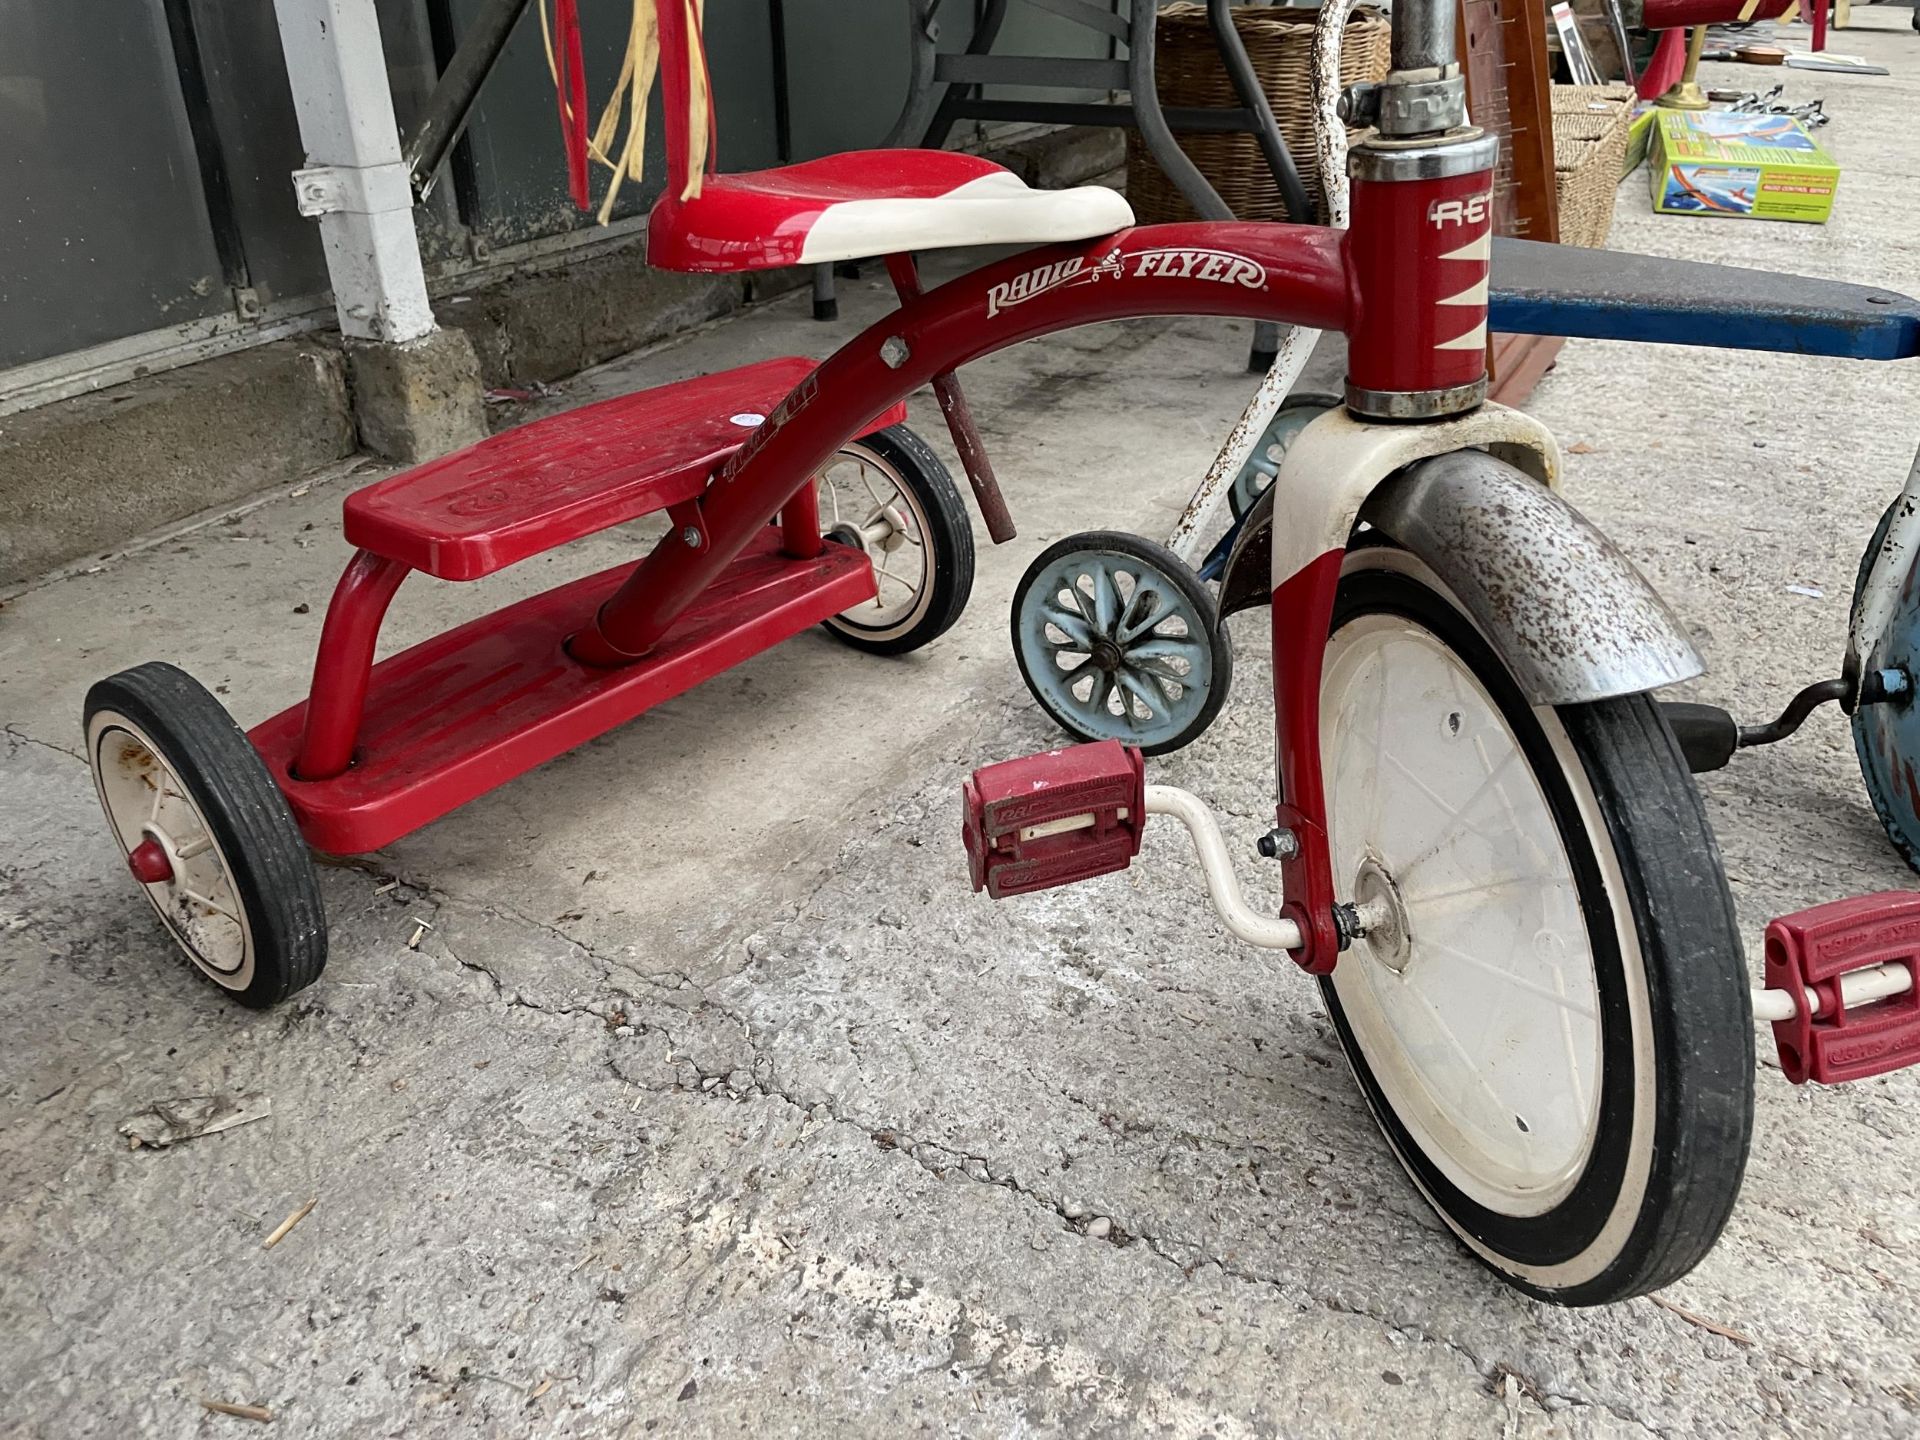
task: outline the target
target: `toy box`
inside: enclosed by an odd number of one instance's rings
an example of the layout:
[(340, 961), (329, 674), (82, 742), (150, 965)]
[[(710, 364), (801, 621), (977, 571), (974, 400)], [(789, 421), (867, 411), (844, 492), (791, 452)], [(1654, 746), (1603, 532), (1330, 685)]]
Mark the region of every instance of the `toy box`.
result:
[(1781, 115), (1663, 110), (1656, 113), (1649, 158), (1653, 207), (1661, 213), (1717, 215), (1823, 223), (1829, 216), (1841, 169), (1795, 119)]
[(1630, 125), (1627, 149), (1623, 162), (1622, 180), (1646, 161), (1651, 147), (1651, 133), (1659, 111), (1644, 105), (1638, 107)]

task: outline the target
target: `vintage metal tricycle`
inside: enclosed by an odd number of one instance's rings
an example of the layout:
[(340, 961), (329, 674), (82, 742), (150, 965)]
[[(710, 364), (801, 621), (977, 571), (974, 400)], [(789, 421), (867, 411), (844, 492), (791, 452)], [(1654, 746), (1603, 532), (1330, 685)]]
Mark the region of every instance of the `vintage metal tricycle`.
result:
[[(1210, 892), (1232, 933), (1318, 976), (1331, 1019), (1376, 1119), (1416, 1185), (1472, 1251), (1515, 1286), (1562, 1304), (1610, 1301), (1668, 1284), (1710, 1249), (1738, 1194), (1752, 1123), (1755, 1006), (1724, 874), (1681, 747), (1650, 692), (1702, 670), (1683, 629), (1628, 561), (1556, 493), (1557, 446), (1539, 422), (1484, 401), (1489, 294), (1503, 329), (1895, 359), (1920, 354), (1920, 304), (1881, 290), (1490, 239), (1494, 139), (1467, 124), (1449, 0), (1399, 0), (1389, 79), (1347, 101), (1374, 128), (1347, 156), (1337, 126), (1327, 170), (1351, 175), (1351, 228), (1215, 222), (1132, 228), (1124, 200), (1102, 189), (1036, 194), (988, 162), (944, 152), (873, 151), (704, 181), (687, 141), (691, 5), (659, 8), (671, 178), (649, 226), (654, 264), (715, 272), (885, 254), (903, 305), (821, 363), (773, 361), (546, 419), (357, 493), (346, 502), (346, 536), (358, 549), (331, 603), (309, 699), (243, 735), (206, 691), (169, 665), (144, 665), (99, 682), (86, 698), (86, 741), (104, 807), (132, 872), (193, 964), (243, 1003), (270, 1005), (319, 976), (326, 931), (307, 845), (345, 853), (378, 847), (801, 628), (823, 622), (851, 644), (886, 653), (927, 643), (951, 623), (967, 595), (972, 553), (956, 490), (930, 452), (899, 425), (903, 398), (933, 380), (972, 470), (955, 366), (1022, 340), (1091, 321), (1174, 313), (1231, 316), (1347, 333), (1345, 402), (1301, 427), (1223, 562), (1218, 611), (1271, 605), (1280, 800), (1261, 851), (1283, 865), (1285, 910), (1263, 917), (1243, 902), (1213, 816), (1195, 796), (1146, 783), (1140, 752), (1111, 739), (983, 769), (968, 788), (966, 830), (975, 883), (1000, 897), (1123, 868), (1150, 813), (1173, 813), (1194, 833)], [(1872, 897), (1774, 922), (1760, 1002), (1793, 1078), (1869, 1075), (1920, 1056), (1920, 896)], [(1872, 550), (1840, 697), (1867, 733), (1881, 808), (1911, 801), (1914, 478)], [(536, 596), (373, 665), (383, 610), (408, 572), (469, 580), (599, 528), (664, 508), (672, 524), (644, 560)], [(1042, 595), (1110, 684), (1165, 696), (1201, 637), (1165, 628), (1165, 596), (1117, 571)], [(910, 251), (1011, 240), (1046, 243), (921, 294)], [(1333, 0), (1319, 19), (1318, 72), (1333, 79), (1347, 0)]]

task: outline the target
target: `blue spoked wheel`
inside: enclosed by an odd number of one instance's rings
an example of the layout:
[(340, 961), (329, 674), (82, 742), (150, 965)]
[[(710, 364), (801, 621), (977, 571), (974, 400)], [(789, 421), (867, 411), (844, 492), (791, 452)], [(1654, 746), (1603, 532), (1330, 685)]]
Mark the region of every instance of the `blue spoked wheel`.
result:
[[(1913, 702), (1910, 688), (1905, 697), (1857, 706), (1851, 718), (1852, 733), (1868, 796), (1894, 847), (1913, 869), (1920, 870), (1920, 707)], [(1866, 674), (1887, 670), (1904, 671), (1909, 677), (1920, 673), (1920, 595), (1910, 576), (1900, 588), (1900, 599), (1892, 615), (1863, 658)], [(1853, 609), (1857, 614), (1870, 572), (1879, 557), (1899, 498), (1882, 517), (1862, 558), (1853, 598)]]
[(1320, 392), (1300, 392), (1287, 397), (1232, 483), (1229, 495), (1230, 511), (1236, 520), (1249, 511), (1262, 492), (1272, 484), (1287, 450), (1299, 432), (1326, 410), (1342, 404), (1340, 397)]
[(1157, 756), (1188, 744), (1206, 729), (1222, 706), (1231, 682), (1231, 654), (1206, 585), (1166, 547), (1125, 532), (1084, 532), (1058, 541), (1034, 559), (1015, 591), (1011, 620), (1012, 640), (1022, 675), (1037, 701), (1061, 727), (1082, 741), (1117, 739)]

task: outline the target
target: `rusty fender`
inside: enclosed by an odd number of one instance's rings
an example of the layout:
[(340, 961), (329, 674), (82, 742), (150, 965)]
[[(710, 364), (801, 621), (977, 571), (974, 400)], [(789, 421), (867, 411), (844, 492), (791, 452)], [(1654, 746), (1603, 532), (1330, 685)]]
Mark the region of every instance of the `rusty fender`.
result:
[(1534, 705), (1577, 703), (1651, 690), (1699, 675), (1705, 666), (1675, 616), (1626, 556), (1561, 497), (1484, 452), (1466, 451), (1421, 463), (1386, 483), (1370, 497), (1360, 516), (1427, 563), (1486, 634)]
[[(1705, 667), (1677, 619), (1623, 553), (1549, 487), (1558, 462), (1550, 437), (1532, 447), (1522, 434), (1473, 435), (1477, 425), (1359, 427), (1385, 435), (1360, 437), (1340, 411), (1311, 424), (1290, 449), (1277, 482), (1262, 497), (1232, 554), (1222, 581), (1223, 614), (1268, 601), (1273, 586), (1326, 549), (1346, 545), (1355, 521), (1364, 521), (1426, 562), (1503, 657), (1523, 691), (1534, 704), (1578, 703), (1659, 688), (1698, 675)], [(1497, 439), (1500, 456), (1458, 446)], [(1436, 454), (1444, 431), (1459, 426), (1447, 453)], [(1322, 445), (1301, 444), (1319, 430)]]

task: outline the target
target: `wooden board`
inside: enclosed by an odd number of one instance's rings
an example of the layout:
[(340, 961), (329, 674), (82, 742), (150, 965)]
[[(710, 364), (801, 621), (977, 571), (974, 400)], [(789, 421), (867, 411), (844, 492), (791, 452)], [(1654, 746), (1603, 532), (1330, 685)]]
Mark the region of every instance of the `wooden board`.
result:
[(1491, 379), (1489, 398), (1504, 405), (1519, 407), (1529, 398), (1536, 384), (1554, 365), (1565, 342), (1562, 337), (1499, 333), (1491, 335), (1489, 367)]
[[(1459, 0), (1458, 35), (1467, 78), (1469, 113), (1473, 122), (1496, 136), (1501, 146), (1494, 182), (1494, 232), (1500, 235), (1544, 241), (1558, 241), (1549, 73), (1547, 67), (1545, 6), (1538, 0)], [(1559, 338), (1494, 334), (1490, 346), (1491, 398), (1506, 404), (1520, 405), (1553, 361), (1563, 343)]]
[(1547, 68), (1544, 9), (1536, 0), (1461, 0), (1459, 30), (1467, 76), (1469, 113), (1473, 123), (1496, 135), (1501, 145), (1495, 179), (1495, 234), (1544, 241), (1557, 241), (1550, 86)]

